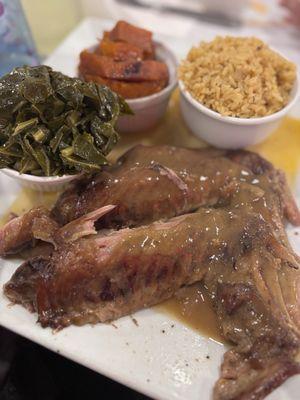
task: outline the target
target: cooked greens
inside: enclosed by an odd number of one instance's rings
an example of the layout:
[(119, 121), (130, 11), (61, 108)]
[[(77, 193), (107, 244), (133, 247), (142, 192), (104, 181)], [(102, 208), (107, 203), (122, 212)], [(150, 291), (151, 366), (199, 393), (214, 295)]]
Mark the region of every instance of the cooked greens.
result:
[(22, 173), (45, 176), (72, 174), (83, 171), (87, 172), (99, 169), (108, 162), (106, 157), (118, 140), (119, 136), (114, 127), (119, 115), (132, 113), (128, 105), (123, 99), (106, 87), (95, 83), (86, 83), (77, 78), (70, 78), (59, 72), (53, 71), (49, 66), (25, 67), (18, 67), (0, 79), (0, 168), (12, 168)]

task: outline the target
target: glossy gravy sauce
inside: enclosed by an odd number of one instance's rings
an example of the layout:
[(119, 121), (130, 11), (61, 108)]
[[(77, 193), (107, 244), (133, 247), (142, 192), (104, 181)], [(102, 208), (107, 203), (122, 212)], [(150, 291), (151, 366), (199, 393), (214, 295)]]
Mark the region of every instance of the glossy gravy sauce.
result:
[[(155, 307), (159, 311), (168, 314), (198, 332), (218, 342), (224, 342), (219, 329), (216, 317), (206, 290), (202, 284), (196, 284), (181, 290), (178, 296)], [(124, 134), (119, 144), (113, 152), (111, 159), (115, 159), (125, 151), (137, 143), (149, 144), (172, 144), (177, 146), (194, 147), (202, 147), (206, 145), (191, 134), (184, 125), (179, 109), (178, 100), (178, 93), (175, 92), (171, 100), (169, 109), (161, 125), (149, 132), (138, 134)], [(285, 171), (292, 186), (300, 163), (300, 119), (286, 118), (275, 133), (262, 144), (254, 146), (250, 149), (256, 151), (269, 160), (277, 167)], [(27, 189), (23, 189), (15, 201), (0, 220), (1, 225), (9, 219), (10, 213), (21, 214), (33, 207), (39, 205), (50, 207), (58, 197), (58, 193), (40, 193)]]
[(191, 328), (215, 341), (224, 343), (225, 339), (222, 337), (217, 320), (216, 315), (214, 311), (207, 291), (202, 283), (197, 283), (186, 288), (182, 288), (176, 296), (155, 307), (159, 311), (165, 312)]

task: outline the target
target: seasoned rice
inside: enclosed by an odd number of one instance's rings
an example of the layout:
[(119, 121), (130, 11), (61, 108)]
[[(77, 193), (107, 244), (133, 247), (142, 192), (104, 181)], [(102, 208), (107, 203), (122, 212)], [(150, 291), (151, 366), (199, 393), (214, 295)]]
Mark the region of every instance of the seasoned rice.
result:
[(193, 47), (188, 54), (187, 58), (183, 60), (179, 68), (179, 76), (189, 93), (198, 101), (207, 107), (225, 116), (247, 118), (260, 117), (275, 113), (281, 109), (288, 103), (291, 90), (296, 77), (296, 66), (271, 49), (262, 41), (253, 37), (217, 37), (211, 42), (203, 42), (197, 47)]

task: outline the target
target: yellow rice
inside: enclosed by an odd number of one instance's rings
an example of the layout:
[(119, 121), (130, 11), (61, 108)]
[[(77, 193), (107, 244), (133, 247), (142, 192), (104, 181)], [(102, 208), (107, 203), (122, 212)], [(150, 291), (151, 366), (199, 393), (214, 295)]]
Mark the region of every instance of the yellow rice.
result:
[(262, 41), (253, 37), (217, 37), (211, 42), (203, 42), (197, 47), (193, 47), (188, 54), (187, 58), (183, 60), (179, 68), (179, 77), (183, 82), (186, 88), (195, 99), (207, 107), (223, 115), (228, 116), (247, 118), (260, 117), (275, 113), (281, 109), (288, 103), (291, 90), (296, 77), (296, 66), (271, 49)]

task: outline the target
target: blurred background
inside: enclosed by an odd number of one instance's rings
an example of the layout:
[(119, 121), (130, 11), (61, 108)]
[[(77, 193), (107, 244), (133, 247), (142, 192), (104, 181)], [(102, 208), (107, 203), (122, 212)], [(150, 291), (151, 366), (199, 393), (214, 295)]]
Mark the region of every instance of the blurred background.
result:
[(39, 53), (43, 57), (47, 56), (72, 29), (85, 17), (97, 17), (109, 19), (118, 19), (122, 18), (149, 28), (155, 32), (189, 38), (191, 33), (197, 32), (202, 24), (208, 23), (226, 28), (244, 27), (252, 31), (257, 29), (273, 35), (276, 42), (287, 42), (289, 46), (299, 46), (299, 33), (296, 26), (300, 26), (300, 0), (294, 0), (163, 0), (45, 0), (41, 1), (35, 0), (21, 0)]
[(0, 75), (10, 71), (14, 66), (26, 64), (36, 64), (47, 57), (72, 30), (86, 18), (99, 18), (109, 20), (123, 19), (151, 30), (156, 34), (167, 35), (174, 41), (177, 39), (186, 40), (187, 48), (195, 41), (199, 41), (204, 37), (209, 38), (209, 33), (213, 35), (219, 34), (256, 35), (270, 44), (283, 49), (285, 54), (300, 65), (300, 42), (299, 38), (300, 16), (300, 0), (163, 0), (46, 0), (42, 1), (34, 0), (0, 0)]

